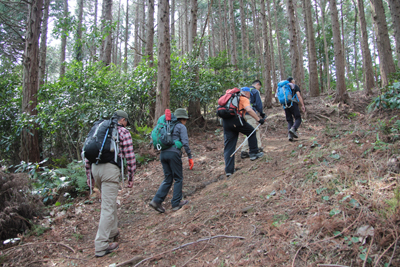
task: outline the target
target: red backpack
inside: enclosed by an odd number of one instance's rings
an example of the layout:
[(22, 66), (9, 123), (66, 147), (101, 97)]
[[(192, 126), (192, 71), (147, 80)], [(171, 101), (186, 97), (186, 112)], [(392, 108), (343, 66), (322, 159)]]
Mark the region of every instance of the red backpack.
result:
[(224, 119), (232, 118), (236, 116), (240, 116), (238, 106), (239, 108), (240, 93), (240, 89), (236, 88), (232, 88), (234, 89), (228, 89), (225, 94), (225, 95), (221, 96), (218, 101), (217, 114), (220, 117)]

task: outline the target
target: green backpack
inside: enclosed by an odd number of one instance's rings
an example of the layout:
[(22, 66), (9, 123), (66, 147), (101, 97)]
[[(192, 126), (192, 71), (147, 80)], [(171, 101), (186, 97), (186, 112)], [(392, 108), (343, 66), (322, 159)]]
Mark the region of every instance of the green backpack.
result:
[(178, 140), (173, 140), (172, 137), (173, 131), (176, 124), (180, 123), (173, 113), (172, 115), (167, 108), (166, 114), (161, 116), (158, 120), (156, 125), (151, 134), (151, 136), (154, 148), (161, 151), (169, 148), (174, 146), (178, 149), (182, 149), (182, 143)]

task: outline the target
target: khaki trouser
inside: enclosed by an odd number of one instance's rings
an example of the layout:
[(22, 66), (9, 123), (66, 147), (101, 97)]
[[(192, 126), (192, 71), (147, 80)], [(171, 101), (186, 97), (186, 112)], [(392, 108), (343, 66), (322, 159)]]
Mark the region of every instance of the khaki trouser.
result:
[[(245, 116), (246, 121), (254, 128), (256, 128), (257, 127), (259, 123), (251, 116), (247, 114)], [(260, 134), (260, 129), (259, 127), (256, 131), (256, 135), (258, 148), (261, 148), (262, 146)], [(249, 152), (249, 148), (248, 141), (247, 139), (246, 141), (242, 147), (241, 152)]]
[(105, 163), (101, 164), (92, 164), (92, 173), (95, 180), (96, 186), (100, 189), (102, 198), (101, 199), (101, 211), (99, 224), (97, 234), (95, 240), (95, 252), (98, 252), (106, 250), (108, 246), (108, 239), (114, 236), (118, 233), (117, 204), (117, 197), (119, 188), (119, 184), (120, 170), (116, 165), (109, 163)]

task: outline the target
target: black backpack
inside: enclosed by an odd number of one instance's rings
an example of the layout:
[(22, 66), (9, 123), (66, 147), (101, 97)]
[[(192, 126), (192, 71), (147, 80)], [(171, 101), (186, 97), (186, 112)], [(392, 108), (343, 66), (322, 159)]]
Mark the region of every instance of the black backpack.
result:
[(118, 156), (118, 142), (119, 140), (116, 119), (111, 119), (105, 120), (96, 121), (91, 129), (88, 134), (83, 147), (82, 154), (90, 163), (112, 163), (116, 164), (120, 167), (121, 160)]

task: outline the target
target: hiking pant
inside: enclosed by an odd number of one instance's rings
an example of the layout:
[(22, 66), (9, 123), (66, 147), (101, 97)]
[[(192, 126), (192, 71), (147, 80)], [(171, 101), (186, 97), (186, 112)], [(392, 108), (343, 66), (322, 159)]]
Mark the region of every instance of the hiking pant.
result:
[(165, 199), (169, 191), (172, 186), (174, 180), (173, 197), (171, 201), (172, 207), (180, 206), (179, 205), (182, 198), (183, 176), (182, 162), (181, 155), (175, 152), (171, 151), (162, 151), (160, 155), (160, 160), (163, 168), (164, 174), (164, 180), (161, 184), (156, 194), (152, 200), (157, 203), (162, 203)]
[(97, 164), (92, 164), (91, 168), (94, 179), (97, 186), (101, 192), (101, 211), (99, 224), (97, 234), (95, 240), (95, 252), (98, 252), (106, 250), (108, 246), (108, 239), (114, 236), (118, 233), (117, 204), (117, 198), (119, 187), (119, 183), (120, 171), (119, 167), (114, 164), (108, 163)]
[[(230, 157), (233, 152), (235, 151), (239, 132), (244, 134), (247, 136), (255, 129), (251, 125), (242, 119), (243, 127), (238, 119), (239, 118), (235, 117), (230, 119), (223, 119), (224, 139), (224, 151), (225, 169), (225, 173), (233, 174), (234, 172), (235, 155)], [(250, 154), (254, 154), (258, 153), (257, 140), (256, 135), (252, 134), (248, 140), (250, 148)]]
[[(246, 121), (254, 128), (256, 128), (257, 127), (259, 123), (251, 116), (247, 114), (245, 116)], [(256, 133), (253, 133), (253, 135), (256, 134), (258, 148), (261, 148), (262, 146), (262, 144), (260, 134), (260, 126), (256, 131)], [(241, 152), (248, 152), (249, 150), (248, 140), (247, 140), (242, 147)]]
[[(288, 130), (290, 130), (293, 126), (296, 132), (300, 125), (302, 120), (301, 119), (300, 111), (297, 103), (294, 102), (290, 108), (283, 109), (285, 110), (286, 120), (288, 123)], [(293, 124), (293, 116), (295, 120)]]

